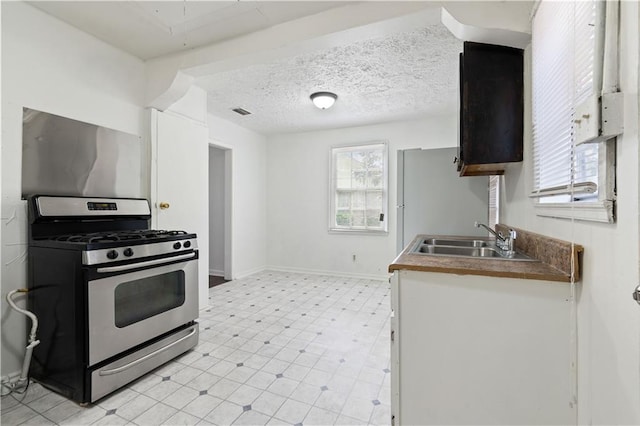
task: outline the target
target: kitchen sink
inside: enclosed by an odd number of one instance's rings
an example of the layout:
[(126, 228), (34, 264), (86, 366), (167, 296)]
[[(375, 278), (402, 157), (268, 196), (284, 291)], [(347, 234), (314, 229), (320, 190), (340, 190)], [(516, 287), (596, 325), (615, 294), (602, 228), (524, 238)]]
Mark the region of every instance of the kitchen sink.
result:
[(439, 256), (450, 256), (472, 258), (477, 258), (518, 261), (533, 261), (537, 260), (518, 252), (508, 256), (504, 250), (499, 249), (492, 240), (485, 240), (462, 238), (427, 238), (419, 241), (411, 251), (412, 254)]
[(500, 254), (494, 249), (487, 247), (458, 247), (452, 246), (430, 245), (420, 245), (418, 249), (418, 253), (429, 254), (433, 254), (477, 257), (500, 257)]
[(486, 247), (490, 242), (483, 240), (477, 240), (455, 239), (446, 239), (434, 238), (424, 239), (422, 244), (438, 246), (449, 246), (472, 247)]

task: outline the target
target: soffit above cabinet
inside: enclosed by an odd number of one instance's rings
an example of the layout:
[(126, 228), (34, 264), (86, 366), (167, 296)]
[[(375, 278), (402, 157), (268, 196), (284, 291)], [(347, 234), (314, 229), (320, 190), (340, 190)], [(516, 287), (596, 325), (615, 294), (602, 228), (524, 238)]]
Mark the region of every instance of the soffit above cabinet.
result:
[(292, 2), (286, 1), (270, 2), (194, 1), (29, 1), (31, 5), (73, 26), (141, 59), (146, 60), (219, 42), (260, 30), (288, 21), (317, 13), (350, 3), (316, 1)]

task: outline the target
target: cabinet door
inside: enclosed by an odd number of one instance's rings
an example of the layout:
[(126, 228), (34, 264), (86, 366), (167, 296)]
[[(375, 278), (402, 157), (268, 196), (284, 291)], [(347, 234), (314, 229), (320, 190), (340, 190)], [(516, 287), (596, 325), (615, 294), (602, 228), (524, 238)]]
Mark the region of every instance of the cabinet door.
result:
[(398, 305), (398, 278), (399, 272), (395, 271), (393, 275), (390, 279), (391, 289), (391, 306), (390, 331), (390, 340), (391, 382), (391, 426), (400, 425), (399, 394), (399, 379), (400, 375), (399, 354), (399, 345), (398, 322), (399, 318)]
[(403, 424), (573, 424), (577, 408), (570, 405), (569, 344), (569, 286), (554, 282), (402, 270), (396, 276), (395, 290), (396, 364), (392, 354), (392, 373), (398, 374), (395, 412), (392, 393), (392, 412), (401, 418)]
[(464, 74), (463, 65), (463, 53), (459, 53), (459, 97), (458, 99), (459, 103), (458, 105), (460, 113), (458, 115), (458, 146), (457, 155), (455, 160), (457, 165), (457, 171), (461, 173), (462, 166), (464, 162), (464, 151), (463, 147), (464, 141), (464, 127), (462, 117), (465, 114), (462, 110), (464, 104), (463, 99), (464, 90), (463, 87), (463, 78)]
[(465, 42), (460, 66), (461, 116), (460, 141), (461, 174), (466, 175), (491, 174), (502, 174), (506, 163), (523, 161), (523, 116), (524, 112), (523, 87), (523, 50), (513, 48), (477, 43)]

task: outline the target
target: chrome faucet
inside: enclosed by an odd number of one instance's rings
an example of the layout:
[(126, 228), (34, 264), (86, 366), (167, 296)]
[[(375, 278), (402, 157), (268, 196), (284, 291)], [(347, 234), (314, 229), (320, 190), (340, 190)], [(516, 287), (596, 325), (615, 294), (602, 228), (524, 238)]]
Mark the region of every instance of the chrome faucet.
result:
[(496, 237), (496, 246), (505, 252), (506, 255), (510, 257), (515, 254), (515, 239), (517, 238), (517, 234), (515, 230), (509, 228), (509, 233), (506, 237), (500, 232), (497, 233), (485, 224), (480, 223), (476, 221), (474, 224), (475, 227), (483, 227)]

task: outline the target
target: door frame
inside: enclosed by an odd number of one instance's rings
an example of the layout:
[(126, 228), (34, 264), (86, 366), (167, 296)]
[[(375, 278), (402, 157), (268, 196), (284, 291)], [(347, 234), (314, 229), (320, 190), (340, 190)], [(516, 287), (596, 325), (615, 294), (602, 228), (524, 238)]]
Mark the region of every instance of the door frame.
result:
[[(224, 183), (224, 278), (227, 280), (233, 280), (233, 192), (232, 188), (233, 164), (233, 151), (232, 147), (218, 140), (209, 139), (208, 149), (215, 148), (220, 149), (224, 151), (224, 166), (225, 170)], [(208, 169), (212, 165), (208, 163)]]
[(404, 156), (406, 150), (401, 149), (397, 151), (397, 177), (396, 200), (396, 255), (400, 253), (404, 248), (405, 244), (404, 237)]

